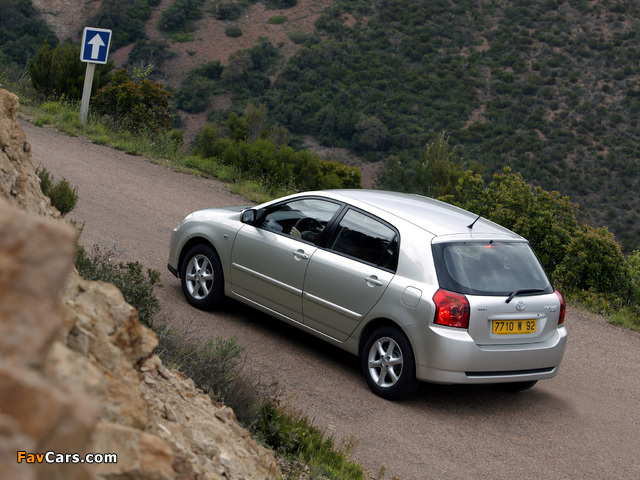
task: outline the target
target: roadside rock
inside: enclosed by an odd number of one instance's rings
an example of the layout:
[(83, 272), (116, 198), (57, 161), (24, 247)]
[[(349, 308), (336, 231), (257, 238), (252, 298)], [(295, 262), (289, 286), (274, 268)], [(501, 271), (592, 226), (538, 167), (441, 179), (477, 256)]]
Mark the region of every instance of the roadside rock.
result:
[[(110, 284), (85, 281), (73, 269), (76, 232), (61, 220), (60, 215), (41, 192), (31, 159), (29, 143), (15, 116), (18, 105), (18, 97), (0, 89), (0, 479), (22, 480), (41, 479), (53, 480), (98, 479), (269, 479), (278, 477), (278, 470), (272, 453), (258, 445), (238, 423), (232, 410), (215, 402), (194, 387), (193, 381), (178, 372), (168, 370), (153, 352), (157, 344), (155, 334), (140, 324), (136, 310), (125, 302), (120, 291)], [(117, 463), (86, 463), (70, 461), (49, 463), (18, 462), (19, 454), (46, 454), (55, 459), (70, 453), (78, 454), (80, 460), (88, 453), (117, 455)]]

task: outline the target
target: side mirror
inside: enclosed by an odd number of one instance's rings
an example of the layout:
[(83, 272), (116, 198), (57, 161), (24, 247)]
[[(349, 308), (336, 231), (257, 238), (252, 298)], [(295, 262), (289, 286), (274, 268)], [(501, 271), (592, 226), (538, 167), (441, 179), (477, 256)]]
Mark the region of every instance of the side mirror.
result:
[(241, 222), (245, 224), (252, 224), (256, 221), (257, 213), (255, 209), (248, 209), (244, 211), (243, 211), (241, 215)]

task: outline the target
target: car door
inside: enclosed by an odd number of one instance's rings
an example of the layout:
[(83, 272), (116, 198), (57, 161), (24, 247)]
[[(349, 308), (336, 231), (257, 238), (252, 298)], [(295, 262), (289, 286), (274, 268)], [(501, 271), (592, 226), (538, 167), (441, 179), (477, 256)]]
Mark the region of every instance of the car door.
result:
[(303, 304), (304, 323), (310, 327), (340, 341), (345, 341), (380, 298), (393, 278), (397, 260), (398, 234), (391, 226), (366, 214), (349, 208), (337, 224), (325, 248), (318, 250), (309, 261), (304, 285)]
[(236, 235), (231, 256), (231, 284), (233, 293), (292, 320), (302, 323), (302, 291), (304, 279), (309, 260), (317, 251), (316, 243), (324, 228), (342, 205), (317, 198), (305, 198), (276, 205), (268, 209), (260, 226), (244, 225)]

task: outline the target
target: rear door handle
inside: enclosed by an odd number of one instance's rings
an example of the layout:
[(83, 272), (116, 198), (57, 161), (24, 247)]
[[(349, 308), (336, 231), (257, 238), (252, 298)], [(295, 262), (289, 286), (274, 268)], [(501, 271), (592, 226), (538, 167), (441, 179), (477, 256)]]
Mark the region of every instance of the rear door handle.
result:
[(305, 260), (309, 259), (309, 255), (307, 254), (302, 250), (296, 250), (292, 251), (292, 253), (293, 257), (294, 256), (296, 260), (300, 261), (301, 260)]

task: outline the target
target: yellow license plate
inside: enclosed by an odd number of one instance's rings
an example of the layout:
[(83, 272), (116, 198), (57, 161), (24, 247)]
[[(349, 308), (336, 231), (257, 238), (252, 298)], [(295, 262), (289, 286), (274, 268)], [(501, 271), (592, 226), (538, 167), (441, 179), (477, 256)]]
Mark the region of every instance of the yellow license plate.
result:
[(524, 320), (494, 320), (492, 326), (492, 334), (503, 335), (528, 334), (536, 333), (537, 324), (536, 319), (528, 319)]

